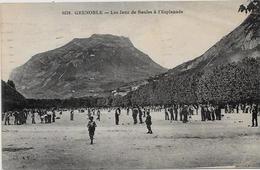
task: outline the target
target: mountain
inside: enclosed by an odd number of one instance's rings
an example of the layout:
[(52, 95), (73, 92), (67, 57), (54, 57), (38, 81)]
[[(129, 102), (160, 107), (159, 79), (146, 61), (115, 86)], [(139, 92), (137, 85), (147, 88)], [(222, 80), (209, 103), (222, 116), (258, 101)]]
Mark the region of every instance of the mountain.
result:
[(88, 38), (76, 38), (60, 48), (34, 55), (28, 62), (12, 71), (10, 78), (16, 85), (18, 91), (28, 98), (64, 98), (75, 97), (98, 96), (106, 96), (114, 89), (129, 82), (141, 80), (165, 72), (167, 70), (156, 63), (147, 55), (136, 48), (127, 37), (117, 36), (107, 34), (103, 35), (95, 34)]
[(19, 108), (23, 108), (26, 103), (26, 101), (25, 97), (20, 94), (20, 93), (16, 91), (16, 89), (11, 86), (2, 80), (1, 79), (2, 96), (2, 101), (3, 111), (15, 109)]
[(259, 14), (250, 14), (243, 23), (230, 33), (224, 37), (212, 47), (201, 56), (178, 66), (168, 71), (169, 74), (175, 74), (187, 71), (200, 70), (200, 71), (210, 69), (215, 66), (228, 63), (241, 61), (244, 57), (251, 57), (255, 58), (260, 56), (260, 19)]
[(122, 100), (117, 100), (125, 104), (140, 104), (144, 105), (165, 104), (172, 104), (173, 102), (184, 103), (213, 102), (247, 102), (251, 102), (256, 100), (260, 100), (260, 18), (259, 13), (251, 13), (245, 20), (245, 21), (230, 33), (224, 37), (202, 55), (190, 61), (184, 63), (172, 69), (167, 72), (149, 79), (149, 83), (126, 95)]

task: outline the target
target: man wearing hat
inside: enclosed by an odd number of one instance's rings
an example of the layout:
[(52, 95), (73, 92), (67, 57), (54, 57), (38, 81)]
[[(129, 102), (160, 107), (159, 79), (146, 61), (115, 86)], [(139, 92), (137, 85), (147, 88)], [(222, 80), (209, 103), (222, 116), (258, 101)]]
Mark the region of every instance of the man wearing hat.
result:
[(257, 117), (258, 109), (257, 105), (253, 104), (252, 113), (252, 127), (255, 127), (253, 126), (257, 127), (258, 126), (258, 122)]
[(115, 110), (115, 121), (116, 125), (119, 125), (119, 117), (121, 113), (121, 111), (119, 107)]
[(95, 132), (96, 124), (94, 120), (93, 121), (93, 116), (91, 116), (89, 117), (90, 121), (89, 121), (87, 126), (88, 128), (89, 134), (91, 142), (90, 144), (93, 144), (93, 141)]
[(152, 122), (149, 110), (147, 113), (147, 116), (145, 122), (147, 126), (148, 131), (147, 134), (152, 134), (153, 133), (151, 128)]

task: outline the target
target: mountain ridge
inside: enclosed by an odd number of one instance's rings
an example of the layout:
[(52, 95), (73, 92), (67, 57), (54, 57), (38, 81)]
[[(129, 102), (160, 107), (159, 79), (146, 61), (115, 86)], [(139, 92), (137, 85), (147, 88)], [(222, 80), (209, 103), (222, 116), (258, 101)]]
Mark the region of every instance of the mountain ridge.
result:
[[(252, 50), (253, 48), (258, 49), (259, 49), (260, 41), (260, 21), (259, 14), (250, 14), (241, 24), (228, 34), (224, 36), (204, 53), (200, 56), (192, 60), (190, 60), (172, 69), (169, 69), (168, 73), (179, 72), (183, 69), (184, 70), (189, 69), (195, 67), (191, 65), (191, 63), (195, 65), (202, 61), (209, 58), (206, 57), (210, 56), (210, 60), (215, 60), (213, 59), (221, 55), (221, 53), (234, 53), (234, 51), (238, 52), (239, 51)], [(206, 64), (208, 65), (212, 64), (210, 62)], [(254, 21), (254, 24), (250, 24), (253, 23)]]
[[(129, 101), (133, 104), (153, 105), (160, 104), (172, 104), (173, 102), (186, 103), (194, 103), (203, 102), (211, 100), (218, 100), (218, 102), (228, 101), (235, 101), (246, 96), (250, 96), (252, 100), (256, 100), (257, 96), (258, 84), (260, 84), (257, 74), (258, 70), (257, 66), (260, 58), (260, 20), (259, 13), (251, 13), (241, 24), (228, 34), (222, 38), (202, 55), (194, 59), (179, 65), (167, 72), (149, 79), (149, 83), (139, 87), (136, 91), (132, 91), (121, 100), (126, 106)], [(225, 87), (228, 83), (236, 85), (233, 89), (231, 84), (228, 89), (223, 89), (221, 82)], [(212, 77), (219, 81), (212, 84)], [(240, 82), (242, 87), (237, 87), (236, 81)], [(247, 76), (247, 80), (242, 80), (245, 73)], [(255, 70), (254, 74), (249, 71)], [(211, 94), (216, 94), (216, 96), (212, 96)], [(209, 84), (212, 88), (207, 87)], [(249, 83), (253, 86), (248, 86)], [(248, 62), (250, 65), (246, 66)], [(232, 78), (227, 79), (228, 76)], [(221, 94), (222, 98), (218, 96)], [(232, 99), (232, 94), (234, 95)]]
[(144, 79), (166, 71), (167, 70), (155, 62), (147, 55), (136, 48), (131, 42), (129, 38), (121, 36), (116, 36), (109, 34), (95, 34), (88, 38), (75, 38), (63, 46), (49, 51), (37, 54), (31, 57), (31, 59), (21, 66), (16, 68), (10, 75), (10, 79), (14, 81), (17, 86), (17, 89), (25, 96), (31, 98), (67, 98), (72, 97), (97, 96), (109, 95), (109, 91), (123, 84), (133, 81)]

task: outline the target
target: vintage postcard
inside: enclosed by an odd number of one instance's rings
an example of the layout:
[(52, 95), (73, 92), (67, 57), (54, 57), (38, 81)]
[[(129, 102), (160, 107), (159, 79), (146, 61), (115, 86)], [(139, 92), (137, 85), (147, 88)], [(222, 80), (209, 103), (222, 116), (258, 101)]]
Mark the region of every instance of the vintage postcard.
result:
[(17, 3), (0, 3), (1, 59), (1, 102), (2, 170), (68, 170), (91, 169), (172, 169), (195, 168), (260, 168), (260, 130), (258, 124), (260, 108), (260, 0), (226, 0), (224, 1), (201, 1), (89, 2)]

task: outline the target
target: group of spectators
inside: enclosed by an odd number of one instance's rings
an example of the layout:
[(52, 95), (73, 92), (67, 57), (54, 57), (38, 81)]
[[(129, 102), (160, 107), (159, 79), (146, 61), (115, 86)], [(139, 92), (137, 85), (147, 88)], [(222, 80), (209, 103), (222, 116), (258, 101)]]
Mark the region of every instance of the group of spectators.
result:
[[(15, 125), (19, 125), (26, 124), (30, 119), (32, 124), (36, 124), (37, 120), (36, 122), (37, 119), (39, 123), (50, 123), (55, 122), (56, 119), (59, 119), (62, 114), (62, 112), (61, 110), (49, 109), (22, 109), (24, 110), (8, 111), (2, 114), (2, 121), (4, 121), (4, 125), (11, 125), (11, 124)], [(56, 112), (59, 112), (59, 116), (56, 116)], [(12, 121), (14, 122), (11, 122)]]
[[(219, 106), (221, 105), (205, 104), (195, 105), (177, 104), (173, 104), (173, 105), (141, 107), (142, 106), (134, 105), (133, 107), (121, 108), (119, 107), (115, 109), (115, 122), (117, 126), (119, 123), (119, 117), (121, 113), (121, 109), (126, 109), (128, 116), (131, 110), (132, 112), (133, 123), (137, 124), (139, 119), (139, 124), (145, 123), (144, 119), (151, 111), (158, 112), (164, 112), (164, 120), (177, 121), (181, 121), (186, 124), (194, 113), (199, 114), (199, 110), (201, 117), (201, 121), (210, 121), (221, 120), (222, 116), (221, 112), (222, 108), (226, 114), (233, 113), (252, 113), (252, 126), (258, 126), (257, 117), (259, 110), (258, 105), (254, 104), (244, 104), (228, 105), (230, 104)], [(39, 123), (51, 123), (55, 122), (55, 120), (60, 118), (63, 110), (57, 109), (22, 109), (24, 110), (8, 111), (2, 114), (2, 121), (4, 121), (4, 125), (10, 125), (12, 120), (14, 125), (19, 125), (26, 124), (29, 118), (32, 124), (36, 124), (36, 116)], [(101, 114), (100, 112), (100, 108), (87, 108), (86, 110), (89, 118), (91, 116), (96, 116), (96, 120), (100, 121)], [(74, 120), (74, 112), (75, 111), (71, 110), (70, 115), (70, 120)], [(79, 112), (84, 112), (84, 109), (79, 109)]]

